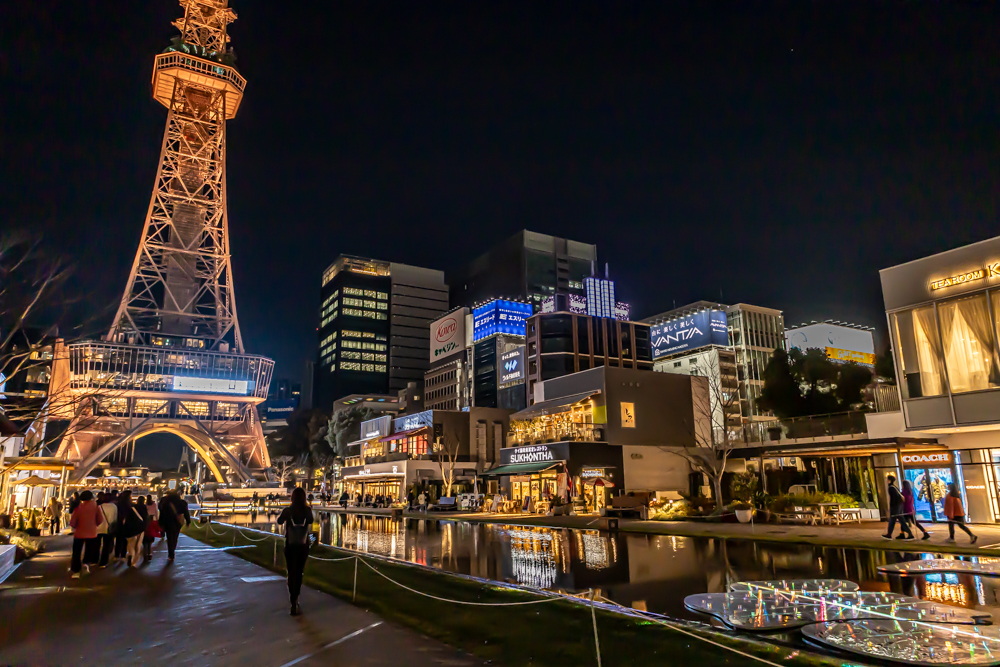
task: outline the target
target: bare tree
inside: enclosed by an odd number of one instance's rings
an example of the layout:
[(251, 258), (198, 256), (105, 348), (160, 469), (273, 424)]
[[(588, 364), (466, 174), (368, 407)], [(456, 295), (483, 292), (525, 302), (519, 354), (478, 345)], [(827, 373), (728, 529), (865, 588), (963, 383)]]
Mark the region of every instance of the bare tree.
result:
[(718, 351), (712, 350), (701, 357), (691, 371), (691, 375), (704, 379), (692, 382), (692, 396), (693, 412), (689, 430), (690, 439), (688, 445), (681, 447), (661, 447), (662, 450), (684, 458), (694, 470), (708, 477), (712, 485), (714, 499), (718, 508), (722, 506), (722, 481), (729, 458), (740, 437), (741, 428), (729, 423), (734, 417), (738, 420), (740, 413), (738, 382), (736, 375), (723, 372)]
[(460, 446), (460, 439), (450, 429), (445, 428), (443, 435), (436, 438), (432, 448), (434, 459), (438, 462), (445, 488), (445, 497), (450, 497), (455, 478), (455, 465), (458, 459)]
[[(70, 421), (81, 415), (96, 414), (101, 410), (95, 394), (80, 388), (72, 389), (69, 374), (69, 352), (66, 339), (55, 336), (55, 327), (38, 326), (41, 321), (55, 322), (67, 317), (66, 308), (75, 301), (63, 292), (72, 273), (72, 266), (46, 250), (38, 237), (20, 232), (0, 233), (0, 373), (10, 383), (28, 381), (45, 389), (26, 392), (5, 391), (0, 416), (25, 431), (23, 456), (37, 455), (66, 437), (91, 427), (93, 419), (79, 419), (67, 428), (46, 428), (54, 420)], [(95, 318), (89, 318), (86, 323), (73, 329), (74, 337), (85, 336)], [(11, 459), (1, 473), (19, 460)]]
[[(330, 480), (330, 475), (334, 472), (334, 467), (338, 460), (336, 456), (332, 454), (312, 454), (314, 464), (321, 473), (320, 480), (323, 485)], [(328, 486), (328, 490), (332, 487)]]
[(296, 457), (286, 455), (272, 458), (272, 469), (277, 480), (282, 484), (290, 480), (297, 462)]

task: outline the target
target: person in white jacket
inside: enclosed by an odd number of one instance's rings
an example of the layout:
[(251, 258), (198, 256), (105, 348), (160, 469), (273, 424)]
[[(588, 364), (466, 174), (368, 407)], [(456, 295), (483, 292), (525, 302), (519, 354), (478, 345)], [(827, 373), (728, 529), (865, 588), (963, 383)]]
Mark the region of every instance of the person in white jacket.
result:
[(110, 561), (115, 541), (115, 534), (118, 526), (117, 505), (109, 494), (100, 493), (98, 498), (99, 508), (104, 516), (104, 522), (97, 528), (99, 547), (99, 568), (106, 568)]

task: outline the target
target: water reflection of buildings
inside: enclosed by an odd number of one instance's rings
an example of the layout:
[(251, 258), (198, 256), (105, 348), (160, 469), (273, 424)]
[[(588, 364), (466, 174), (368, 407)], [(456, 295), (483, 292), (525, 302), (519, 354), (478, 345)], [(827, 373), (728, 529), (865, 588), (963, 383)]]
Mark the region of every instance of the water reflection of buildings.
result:
[(406, 531), (402, 521), (389, 517), (352, 514), (340, 517), (340, 544), (345, 548), (372, 554), (401, 559), (405, 557)]
[(519, 527), (506, 529), (505, 533), (509, 539), (512, 576), (517, 583), (540, 588), (551, 588), (555, 585), (559, 572), (567, 573), (569, 569), (563, 537), (556, 531), (540, 528)]

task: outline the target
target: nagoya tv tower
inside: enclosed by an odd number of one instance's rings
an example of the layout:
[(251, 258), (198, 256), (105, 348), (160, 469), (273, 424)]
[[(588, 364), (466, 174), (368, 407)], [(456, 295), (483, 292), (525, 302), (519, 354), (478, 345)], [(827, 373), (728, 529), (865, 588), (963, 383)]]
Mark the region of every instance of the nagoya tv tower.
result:
[(168, 109), (157, 174), (138, 249), (114, 323), (104, 340), (70, 344), (70, 386), (82, 397), (67, 436), (60, 442), (59, 453), (77, 461), (73, 476), (81, 478), (110, 456), (119, 457), (137, 439), (154, 432), (170, 432), (182, 438), (202, 459), (219, 482), (237, 483), (261, 476), (270, 464), (256, 408), (266, 397), (274, 365), (271, 359), (245, 354), (237, 317), (228, 232), (226, 176), (226, 121), (237, 114), (246, 82), (235, 68), (226, 27), (237, 17), (225, 0), (178, 0), (185, 14), (173, 24), (181, 33), (164, 52), (156, 56), (152, 81), (152, 96)]

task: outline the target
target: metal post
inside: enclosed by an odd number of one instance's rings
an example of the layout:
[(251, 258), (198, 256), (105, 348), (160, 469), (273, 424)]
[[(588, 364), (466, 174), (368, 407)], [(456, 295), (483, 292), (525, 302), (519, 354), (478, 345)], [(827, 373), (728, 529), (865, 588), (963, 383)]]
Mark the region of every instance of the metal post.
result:
[(355, 560), (354, 579), (352, 597), (352, 602), (355, 602), (356, 598), (357, 579), (358, 563), (359, 557), (355, 555)]
[(601, 658), (599, 642), (596, 620), (596, 613), (594, 604), (595, 590), (591, 589), (590, 601), (592, 613), (592, 620), (594, 633), (596, 658), (598, 667), (601, 667)]

